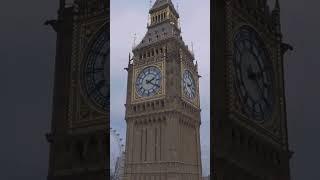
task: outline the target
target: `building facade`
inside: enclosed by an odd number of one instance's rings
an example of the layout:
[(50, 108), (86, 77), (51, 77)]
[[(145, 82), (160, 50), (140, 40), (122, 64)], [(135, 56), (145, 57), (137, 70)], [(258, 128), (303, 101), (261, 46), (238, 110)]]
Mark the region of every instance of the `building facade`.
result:
[(47, 139), (50, 144), (50, 154), (49, 161), (48, 180), (70, 180), (74, 179), (81, 180), (88, 179), (103, 180), (108, 178), (107, 159), (108, 124), (109, 114), (106, 109), (109, 109), (109, 94), (108, 90), (109, 74), (109, 23), (108, 10), (109, 5), (106, 0), (76, 0), (72, 1), (60, 0), (60, 7), (57, 20), (50, 20), (45, 23), (51, 25), (57, 34), (54, 89), (52, 122), (51, 127), (51, 132), (47, 134)]
[(200, 141), (200, 122), (199, 77), (197, 64), (194, 61), (194, 55), (185, 44), (181, 36), (181, 30), (179, 26), (179, 15), (170, 0), (156, 0), (149, 12), (150, 20), (147, 33), (139, 44), (133, 48), (133, 58), (129, 57), (129, 61), (127, 69), (128, 73), (126, 108), (125, 119), (127, 124), (126, 139), (126, 152), (124, 178), (128, 180), (140, 180), (144, 179), (165, 180), (200, 180), (202, 176)]
[(250, 1), (234, 0), (214, 0), (214, 31), (213, 92), (213, 127), (212, 131), (213, 165), (213, 178), (218, 180), (241, 179), (270, 180), (290, 180), (289, 160), (292, 154), (289, 148), (288, 141), (283, 64), (285, 51), (292, 49), (290, 45), (283, 43), (282, 38), (280, 18), (280, 7), (279, 0), (275, 1), (274, 9), (269, 8), (266, 0), (254, 0)]

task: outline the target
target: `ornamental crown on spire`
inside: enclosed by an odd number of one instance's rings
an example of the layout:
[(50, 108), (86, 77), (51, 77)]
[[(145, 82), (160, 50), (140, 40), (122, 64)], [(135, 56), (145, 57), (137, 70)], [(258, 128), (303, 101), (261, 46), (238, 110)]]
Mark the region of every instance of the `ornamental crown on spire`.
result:
[(194, 59), (193, 54), (188, 48), (188, 47), (184, 42), (181, 35), (181, 30), (179, 20), (179, 15), (174, 6), (171, 0), (156, 0), (149, 12), (149, 20), (147, 28), (147, 32), (138, 45), (134, 45), (133, 50), (133, 54), (139, 53), (138, 57), (145, 58), (149, 57), (147, 53), (141, 53), (141, 51), (145, 52), (144, 51), (149, 48), (160, 45), (161, 43), (165, 43), (172, 40), (178, 43), (183, 50), (184, 48), (188, 55), (190, 55), (191, 59)]
[(179, 17), (179, 15), (174, 6), (171, 0), (156, 0), (149, 12), (151, 14), (155, 12), (163, 9), (169, 7), (174, 14), (178, 17)]

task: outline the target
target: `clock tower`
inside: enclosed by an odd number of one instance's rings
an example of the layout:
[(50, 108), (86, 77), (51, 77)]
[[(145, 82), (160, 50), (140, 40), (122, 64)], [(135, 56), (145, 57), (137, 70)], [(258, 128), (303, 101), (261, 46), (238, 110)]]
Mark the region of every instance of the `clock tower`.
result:
[(213, 89), (213, 127), (212, 131), (213, 163), (213, 177), (218, 180), (227, 179), (284, 180), (290, 180), (289, 161), (292, 154), (289, 149), (288, 141), (283, 64), (285, 51), (292, 49), (290, 45), (283, 43), (280, 22), (280, 7), (279, 0), (275, 0), (275, 5), (271, 12), (266, 0), (214, 0), (214, 34)]
[(90, 179), (103, 180), (108, 178), (107, 159), (108, 152), (107, 143), (108, 132), (109, 104), (109, 93), (108, 89), (109, 75), (109, 24), (108, 9), (109, 5), (106, 0), (71, 0), (73, 1), (60, 0), (60, 7), (57, 20), (49, 20), (44, 24), (51, 25), (57, 33), (57, 45), (55, 67), (55, 75), (51, 132), (47, 134), (47, 139), (50, 144), (50, 152), (49, 161), (48, 180), (86, 180)]
[(128, 73), (126, 108), (125, 118), (127, 123), (126, 140), (125, 177), (128, 180), (152, 179), (157, 180), (200, 180), (202, 176), (201, 158), (200, 153), (200, 122), (199, 79), (197, 63), (194, 62), (194, 56), (185, 44), (181, 36), (181, 30), (179, 24), (179, 15), (170, 0), (156, 0), (149, 12), (150, 19), (147, 32), (141, 42), (133, 48), (133, 58), (129, 57), (129, 61), (127, 69)]

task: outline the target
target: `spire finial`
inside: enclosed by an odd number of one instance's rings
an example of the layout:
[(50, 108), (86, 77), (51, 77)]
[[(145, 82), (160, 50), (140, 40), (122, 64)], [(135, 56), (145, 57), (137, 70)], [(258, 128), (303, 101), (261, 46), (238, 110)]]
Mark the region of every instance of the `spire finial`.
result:
[[(128, 71), (131, 61), (131, 53), (129, 52), (128, 66), (123, 69), (127, 71)], [(110, 129), (111, 129), (111, 128), (110, 127)]]
[(280, 4), (279, 0), (276, 0), (275, 5), (275, 9), (280, 9)]
[(177, 12), (179, 15), (179, 3), (178, 1), (176, 7), (177, 5)]
[(153, 8), (152, 7), (152, 0), (149, 1), (150, 5), (149, 3), (149, 9)]
[(194, 56), (194, 51), (193, 42), (191, 42), (192, 53)]
[(131, 53), (129, 51), (129, 55), (128, 66), (128, 68), (130, 64), (132, 59), (131, 58)]
[(60, 0), (59, 6), (60, 4), (60, 9), (64, 9), (66, 3), (65, 0)]
[(136, 45), (136, 41), (137, 37), (136, 33), (134, 33), (133, 42), (133, 49)]

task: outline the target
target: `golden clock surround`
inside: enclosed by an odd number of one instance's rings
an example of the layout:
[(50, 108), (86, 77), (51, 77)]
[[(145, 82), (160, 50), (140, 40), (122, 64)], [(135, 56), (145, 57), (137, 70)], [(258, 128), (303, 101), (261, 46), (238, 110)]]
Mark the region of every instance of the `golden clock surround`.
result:
[[(163, 98), (165, 95), (165, 91), (166, 87), (165, 82), (165, 61), (160, 61), (162, 62), (158, 62), (137, 67), (135, 66), (133, 67), (133, 71), (132, 92), (132, 103), (139, 103), (143, 101), (159, 99)], [(162, 78), (161, 79), (161, 85), (159, 90), (155, 95), (148, 97), (142, 97), (137, 94), (136, 90), (135, 81), (141, 71), (146, 68), (152, 66), (156, 67), (160, 70)]]
[(183, 91), (183, 86), (181, 85), (181, 95), (182, 99), (193, 106), (197, 108), (200, 108), (200, 104), (199, 89), (199, 78), (198, 73), (193, 70), (186, 65), (182, 62), (181, 63), (181, 82), (182, 84), (183, 79), (183, 75), (186, 70), (190, 72), (192, 75), (194, 79), (196, 87), (196, 91), (195, 96), (193, 99), (186, 97)]

